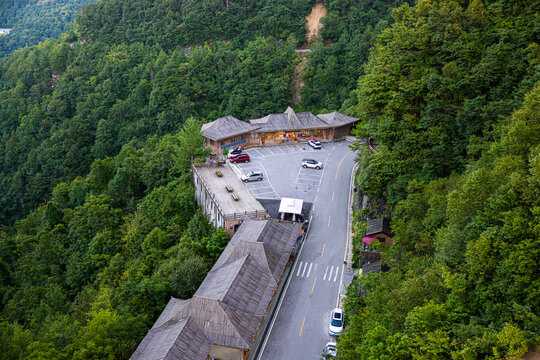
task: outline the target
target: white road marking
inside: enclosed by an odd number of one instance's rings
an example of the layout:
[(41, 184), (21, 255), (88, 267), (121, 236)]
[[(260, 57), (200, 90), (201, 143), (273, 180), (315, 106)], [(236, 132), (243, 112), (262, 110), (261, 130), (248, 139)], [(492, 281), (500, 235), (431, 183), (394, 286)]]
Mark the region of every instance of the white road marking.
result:
[(329, 265), (327, 265), (324, 275), (323, 280), (326, 280), (327, 273), (328, 271)]
[(330, 271), (329, 278), (328, 276), (328, 281), (331, 281), (333, 270), (333, 268), (335, 267), (331, 266)]
[(304, 268), (302, 272), (302, 275), (301, 275), (303, 278), (308, 264), (306, 261)]
[(309, 266), (308, 272), (306, 276), (307, 277), (309, 277), (313, 264), (314, 263), (310, 263), (310, 268)]
[(296, 275), (297, 276), (299, 276), (299, 272), (300, 273), (303, 262), (301, 261), (298, 267), (298, 271)]
[(336, 282), (339, 271), (339, 269), (336, 265), (336, 271), (334, 279), (334, 282)]

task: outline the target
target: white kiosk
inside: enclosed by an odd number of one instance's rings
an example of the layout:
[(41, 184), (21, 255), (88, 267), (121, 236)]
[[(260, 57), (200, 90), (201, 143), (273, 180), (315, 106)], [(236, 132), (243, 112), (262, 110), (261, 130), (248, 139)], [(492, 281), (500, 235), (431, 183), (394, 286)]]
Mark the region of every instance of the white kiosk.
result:
[(304, 215), (302, 214), (303, 200), (299, 199), (289, 198), (282, 198), (281, 201), (278, 213), (281, 220), (287, 220), (295, 222), (304, 222)]

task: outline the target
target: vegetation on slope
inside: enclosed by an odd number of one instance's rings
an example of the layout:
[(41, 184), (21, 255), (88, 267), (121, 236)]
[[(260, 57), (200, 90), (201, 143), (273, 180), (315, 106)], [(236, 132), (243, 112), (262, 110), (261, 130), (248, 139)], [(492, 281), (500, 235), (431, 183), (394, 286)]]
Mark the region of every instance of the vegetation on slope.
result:
[(0, 27), (13, 29), (9, 35), (0, 36), (0, 58), (5, 57), (20, 48), (37, 44), (42, 41), (52, 38), (58, 38), (60, 35), (69, 30), (77, 12), (82, 6), (96, 0), (5, 0), (0, 2)]
[(364, 276), (350, 287), (346, 305), (347, 327), (338, 344), (338, 359), (516, 359), (540, 343), (540, 279), (536, 269), (540, 259), (540, 99), (538, 35), (536, 2), (493, 1), (484, 3), (473, 0), (468, 2), (448, 1), (420, 1), (414, 8), (403, 6), (394, 12), (395, 24), (383, 32), (371, 55), (355, 97), (344, 105), (363, 120), (358, 133), (375, 137), (380, 143), (377, 155), (361, 149), (359, 185), (366, 192), (390, 199), (394, 242), (390, 248), (378, 245), (384, 252), (383, 261), (392, 268), (387, 274)]
[(94, 161), (88, 176), (57, 185), (50, 201), (37, 209), (17, 225), (17, 232), (13, 234), (0, 233), (0, 351), (3, 359), (127, 359), (171, 297), (188, 298), (192, 296), (229, 240), (224, 230), (214, 229), (196, 207), (190, 169), (191, 154), (202, 155), (203, 138), (199, 133), (200, 123), (190, 118), (178, 135), (150, 138), (143, 146), (125, 145), (117, 156)]
[(468, 161), (482, 154), (482, 144), (493, 139), (494, 126), (520, 106), (524, 96), (540, 78), (540, 65), (538, 17), (534, 15), (538, 8), (537, 1), (494, 1), (484, 4), (479, 0), (462, 2), (455, 1), (421, 1), (413, 8), (406, 5), (394, 11), (395, 25), (383, 31), (366, 66), (366, 75), (361, 77), (353, 98), (345, 105), (345, 109), (362, 119), (361, 136), (371, 135), (381, 144), (379, 154), (361, 159), (366, 170), (360, 181), (360, 187), (373, 194), (386, 196), (393, 205), (407, 194), (406, 187), (410, 180), (426, 181), (450, 175), (455, 170), (463, 170)]
[[(396, 205), (392, 227), (395, 234), (393, 247), (386, 249), (384, 260), (393, 270), (380, 276), (371, 274), (363, 277), (349, 288), (349, 298), (346, 305), (347, 327), (339, 342), (339, 359), (517, 359), (540, 342), (540, 279), (537, 269), (540, 257), (540, 86), (536, 86), (526, 97), (522, 108), (516, 111), (498, 131), (498, 138), (481, 159), (469, 165), (463, 174), (456, 174), (427, 183), (415, 181), (409, 182), (408, 197)], [(358, 296), (357, 289), (362, 289), (363, 296)]]
[(249, 43), (246, 48), (236, 49), (230, 44), (219, 43), (192, 50), (190, 57), (186, 57), (182, 48), (167, 54), (157, 47), (140, 44), (107, 46), (101, 43), (70, 46), (64, 43), (47, 42), (39, 46), (22, 50), (6, 59), (0, 66), (0, 74), (3, 88), (0, 92), (0, 195), (0, 223), (8, 224), (27, 213), (46, 199), (54, 185), (88, 173), (92, 160), (116, 155), (122, 145), (132, 141), (143, 143), (148, 136), (177, 132), (186, 116), (214, 119), (222, 115), (231, 114), (243, 119), (281, 111), (288, 105), (293, 90), (289, 86), (293, 78), (296, 56), (291, 45), (285, 42), (276, 43), (270, 38), (260, 39)]

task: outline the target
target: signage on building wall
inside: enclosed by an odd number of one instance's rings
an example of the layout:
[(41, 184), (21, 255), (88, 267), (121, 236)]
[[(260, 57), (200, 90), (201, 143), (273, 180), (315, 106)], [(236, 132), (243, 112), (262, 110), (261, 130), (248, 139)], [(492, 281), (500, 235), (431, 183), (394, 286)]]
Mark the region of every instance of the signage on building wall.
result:
[(224, 145), (219, 148), (222, 149), (235, 146), (246, 142), (245, 138), (244, 140), (243, 140), (229, 144)]

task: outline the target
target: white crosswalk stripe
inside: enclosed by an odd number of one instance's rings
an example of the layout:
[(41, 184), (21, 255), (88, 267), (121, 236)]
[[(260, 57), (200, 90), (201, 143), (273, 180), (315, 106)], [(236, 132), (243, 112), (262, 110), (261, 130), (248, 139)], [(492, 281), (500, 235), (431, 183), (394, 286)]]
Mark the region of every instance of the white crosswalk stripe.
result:
[[(298, 264), (298, 268), (296, 274), (297, 277), (302, 277), (307, 278), (313, 276), (320, 277), (321, 274), (317, 275), (317, 269), (318, 263), (300, 261)], [(338, 278), (339, 272), (339, 267), (337, 266), (326, 265), (325, 271), (323, 276), (323, 280), (331, 282), (336, 282)]]
[(299, 276), (302, 266), (303, 262), (301, 261), (299, 264), (298, 268), (298, 272), (297, 272), (296, 276)]

